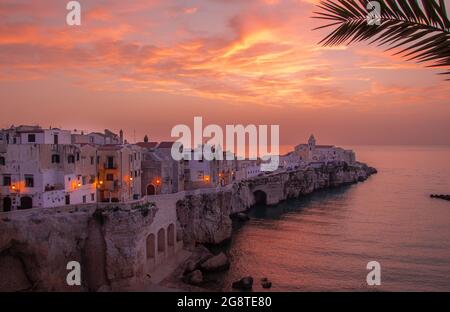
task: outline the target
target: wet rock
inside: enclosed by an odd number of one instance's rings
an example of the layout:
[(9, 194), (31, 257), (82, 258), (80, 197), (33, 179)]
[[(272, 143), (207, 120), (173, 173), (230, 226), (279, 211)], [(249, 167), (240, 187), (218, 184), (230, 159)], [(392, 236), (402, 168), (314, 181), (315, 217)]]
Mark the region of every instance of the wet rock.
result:
[(252, 290), (253, 284), (253, 278), (250, 276), (246, 277), (245, 277), (240, 280), (235, 282), (232, 284), (232, 288), (238, 290), (242, 290), (247, 291)]
[(248, 214), (244, 213), (237, 213), (235, 216), (236, 219), (242, 222), (245, 222), (250, 220), (250, 216), (249, 218)]
[(222, 253), (207, 260), (200, 265), (200, 269), (204, 272), (217, 272), (224, 271), (228, 270), (230, 266), (230, 262), (227, 256), (222, 252)]
[(272, 286), (272, 282), (267, 279), (269, 278), (264, 278), (262, 279), (261, 280), (261, 286), (265, 289), (270, 289)]
[(440, 194), (441, 195), (435, 194), (430, 195), (431, 198), (435, 198), (445, 200), (450, 201), (450, 195), (446, 195)]

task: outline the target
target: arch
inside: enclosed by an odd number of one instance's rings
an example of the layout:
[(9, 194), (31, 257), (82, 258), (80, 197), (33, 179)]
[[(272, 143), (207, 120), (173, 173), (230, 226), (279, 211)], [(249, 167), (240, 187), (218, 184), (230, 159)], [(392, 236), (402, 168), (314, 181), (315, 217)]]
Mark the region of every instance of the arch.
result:
[(165, 251), (166, 246), (165, 245), (165, 232), (164, 228), (163, 228), (159, 230), (157, 236), (157, 243), (158, 253), (164, 253)]
[(260, 190), (258, 190), (253, 193), (255, 201), (255, 205), (267, 205), (267, 195), (264, 191)]
[(146, 247), (147, 259), (154, 259), (155, 257), (155, 235), (153, 234), (149, 234), (146, 241)]
[(147, 187), (147, 195), (155, 195), (156, 193), (156, 189), (154, 185), (153, 184), (149, 184)]
[(169, 248), (172, 247), (174, 247), (175, 243), (175, 228), (174, 224), (170, 224), (168, 227), (167, 232), (167, 239)]
[(8, 212), (12, 210), (12, 201), (10, 197), (4, 197), (3, 200), (3, 212)]
[(20, 198), (20, 208), (21, 210), (30, 209), (33, 207), (33, 202), (32, 198), (28, 196), (25, 196)]

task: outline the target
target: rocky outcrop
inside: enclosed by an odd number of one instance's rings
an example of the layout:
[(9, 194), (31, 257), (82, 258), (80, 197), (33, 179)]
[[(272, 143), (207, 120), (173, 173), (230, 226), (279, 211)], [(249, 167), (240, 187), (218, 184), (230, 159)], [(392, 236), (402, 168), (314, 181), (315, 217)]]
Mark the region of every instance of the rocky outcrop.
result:
[(245, 277), (238, 281), (234, 282), (233, 281), (232, 288), (238, 290), (248, 291), (252, 290), (253, 284), (253, 277), (249, 276), (247, 277)]
[(351, 166), (344, 163), (334, 163), (317, 168), (303, 169), (293, 171), (268, 174), (236, 183), (228, 190), (210, 194), (190, 195), (177, 202), (177, 213), (179, 224), (183, 231), (183, 242), (190, 244), (194, 243), (219, 244), (231, 238), (232, 223), (229, 216), (237, 216), (246, 211), (256, 203), (256, 194), (262, 194), (267, 197), (267, 204), (275, 204), (291, 198), (297, 198), (317, 190), (364, 181), (377, 170), (360, 163)]
[(223, 242), (231, 237), (232, 223), (230, 217), (230, 207), (232, 192), (218, 192), (218, 193), (194, 195), (190, 195), (177, 202), (176, 206), (178, 221), (180, 226), (183, 230), (183, 239), (185, 243), (191, 244), (195, 242), (218, 244)]
[(219, 255), (211, 257), (201, 264), (200, 263), (200, 268), (202, 271), (207, 273), (224, 271), (228, 270), (230, 266), (230, 262), (227, 256), (222, 252)]
[(444, 200), (449, 201), (450, 201), (450, 195), (445, 195), (439, 194), (441, 195), (435, 194), (430, 195), (431, 198), (435, 198)]
[[(93, 206), (79, 211), (59, 212), (54, 213), (44, 210), (36, 210), (12, 214), (0, 219), (0, 287), (0, 291), (96, 291), (104, 289), (120, 290), (132, 285), (137, 285), (145, 279), (144, 265), (142, 253), (145, 249), (145, 242), (146, 232), (158, 208), (152, 208), (146, 215), (138, 209), (123, 210), (119, 208), (109, 208), (97, 210)], [(80, 286), (68, 286), (66, 280), (68, 272), (67, 264), (72, 261), (80, 262), (82, 282)]]

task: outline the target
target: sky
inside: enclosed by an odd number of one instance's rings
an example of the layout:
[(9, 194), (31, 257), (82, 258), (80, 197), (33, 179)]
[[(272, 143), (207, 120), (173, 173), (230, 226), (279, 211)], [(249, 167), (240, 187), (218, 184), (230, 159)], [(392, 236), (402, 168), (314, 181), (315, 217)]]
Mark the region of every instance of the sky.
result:
[(193, 125), (193, 116), (202, 116), (205, 124), (234, 124), (279, 125), (281, 145), (287, 147), (306, 141), (313, 132), (319, 143), (350, 145), (373, 144), (450, 144), (450, 82), (445, 82), (437, 69), (430, 69), (385, 52), (384, 48), (360, 43), (355, 45), (324, 48), (317, 44), (329, 30), (312, 31), (323, 23), (312, 18), (316, 0), (81, 0), (81, 26), (68, 26), (66, 22), (66, 0), (0, 0), (0, 127), (23, 124), (31, 124), (89, 131), (116, 130), (123, 129), (129, 142), (140, 141), (146, 133), (152, 141), (169, 140), (172, 127), (178, 124)]

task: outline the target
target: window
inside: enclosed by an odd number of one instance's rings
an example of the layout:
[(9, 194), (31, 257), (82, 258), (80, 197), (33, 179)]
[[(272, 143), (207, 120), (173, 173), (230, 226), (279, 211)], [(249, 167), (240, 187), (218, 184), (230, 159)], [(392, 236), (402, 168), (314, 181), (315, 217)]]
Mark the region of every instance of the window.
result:
[(94, 143), (94, 138), (93, 137), (89, 137), (90, 143)]
[(5, 158), (4, 157), (0, 157), (0, 164), (1, 166), (5, 166)]
[(137, 171), (135, 171), (135, 177), (139, 176), (138, 175)]
[(28, 188), (33, 188), (34, 186), (34, 179), (33, 175), (25, 175), (25, 186)]
[(55, 163), (59, 164), (60, 162), (60, 155), (56, 154), (52, 155), (52, 163)]
[(80, 153), (77, 153), (76, 156), (76, 160), (79, 161), (80, 161)]
[(99, 164), (100, 162), (100, 156), (97, 156), (96, 163)]
[(110, 156), (108, 156), (107, 159), (107, 169), (114, 169), (114, 157)]
[(3, 177), (3, 185), (6, 186), (11, 186), (11, 176), (6, 175), (4, 176)]
[(94, 157), (92, 156), (91, 155), (90, 160), (91, 165), (94, 165)]
[(69, 155), (68, 158), (68, 163), (71, 164), (75, 163), (75, 156), (73, 155)]
[(92, 202), (95, 201), (95, 193), (91, 193), (91, 200)]
[(88, 177), (84, 176), (82, 178), (82, 185), (86, 185), (87, 183), (87, 178)]
[(86, 204), (86, 196), (85, 194), (82, 198), (84, 204), (85, 202)]
[(108, 181), (113, 181), (114, 179), (114, 175), (112, 174), (107, 174), (106, 179)]
[(66, 205), (70, 205), (70, 195), (66, 195), (65, 198), (65, 203)]
[(28, 142), (31, 143), (35, 143), (36, 141), (36, 135), (34, 134), (28, 134)]
[(89, 184), (93, 184), (95, 181), (95, 175), (91, 175), (90, 177)]
[(59, 143), (59, 139), (58, 134), (54, 134), (54, 145), (58, 145)]

